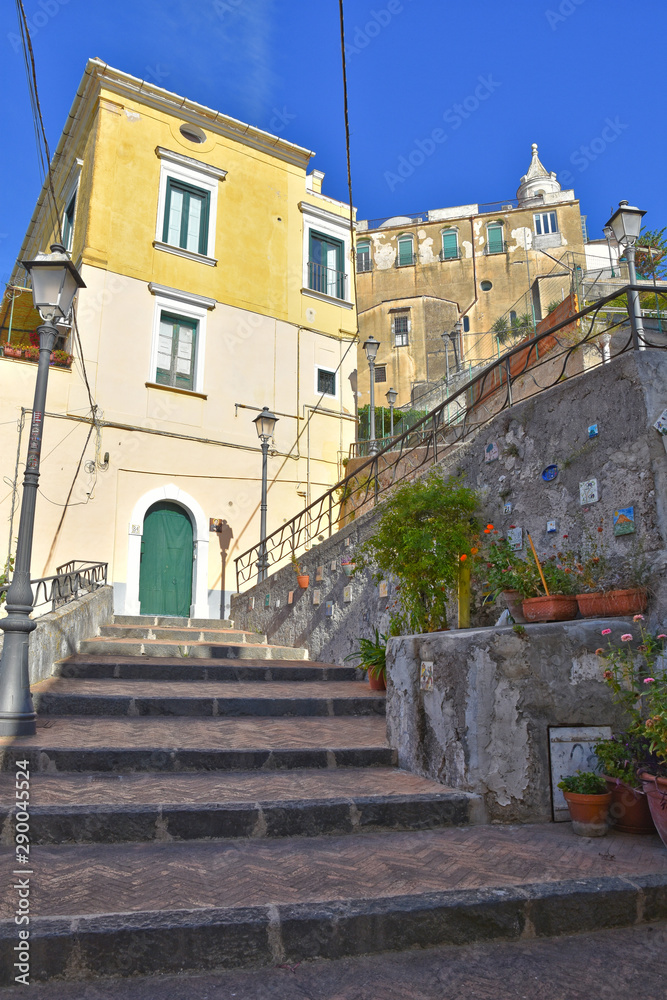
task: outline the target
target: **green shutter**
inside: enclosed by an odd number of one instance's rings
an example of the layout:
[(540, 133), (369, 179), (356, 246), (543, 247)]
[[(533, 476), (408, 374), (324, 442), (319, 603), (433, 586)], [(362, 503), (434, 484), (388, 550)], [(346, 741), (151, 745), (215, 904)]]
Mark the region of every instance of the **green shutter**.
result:
[(446, 258), (456, 258), (458, 255), (458, 234), (454, 229), (449, 231), (443, 232), (442, 236), (443, 246), (443, 256)]
[(208, 232), (210, 209), (210, 193), (175, 180), (169, 177), (167, 183), (163, 232), (163, 242), (204, 255), (206, 255), (208, 248)]
[(413, 241), (410, 239), (399, 239), (398, 248), (399, 264), (404, 265), (412, 263), (413, 249)]
[(487, 244), (489, 253), (499, 253), (503, 251), (503, 228), (499, 225), (489, 225), (487, 228)]

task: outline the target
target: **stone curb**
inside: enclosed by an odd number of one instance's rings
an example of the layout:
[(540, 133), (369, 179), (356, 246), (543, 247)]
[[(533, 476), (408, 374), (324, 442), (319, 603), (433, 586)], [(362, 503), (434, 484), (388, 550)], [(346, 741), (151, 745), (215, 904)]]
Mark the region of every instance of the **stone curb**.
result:
[(241, 661), (230, 661), (223, 663), (212, 659), (166, 658), (138, 658), (111, 656), (97, 658), (93, 656), (79, 657), (56, 663), (54, 674), (63, 678), (92, 679), (159, 680), (206, 680), (263, 682), (270, 681), (357, 680), (360, 676), (355, 667), (318, 666), (302, 661), (263, 661), (259, 663), (245, 663)]
[[(667, 918), (667, 874), (619, 878), (585, 879), (373, 899), (226, 909), (136, 912), (97, 916), (31, 918), (31, 969), (33, 977), (75, 979), (246, 967), (323, 958), (329, 959), (421, 947), (551, 936), (651, 922)], [(9, 985), (17, 929), (12, 920), (0, 922), (1, 985)]]

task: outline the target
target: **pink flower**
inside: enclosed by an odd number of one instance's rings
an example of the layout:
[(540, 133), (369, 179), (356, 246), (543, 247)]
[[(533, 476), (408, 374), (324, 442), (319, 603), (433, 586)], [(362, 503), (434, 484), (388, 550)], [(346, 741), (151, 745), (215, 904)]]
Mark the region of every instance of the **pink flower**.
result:
[(667, 635), (665, 634), (660, 634), (656, 637), (659, 639), (663, 639), (667, 638)]
[(621, 636), (621, 641), (625, 642), (630, 641), (633, 639), (633, 638), (632, 634), (628, 633), (625, 634)]
[(643, 683), (646, 684), (654, 683), (655, 681), (655, 679), (651, 677), (649, 677), (644, 679)]
[(602, 636), (603, 635), (606, 635), (611, 634), (612, 629), (605, 629), (601, 631)]
[(642, 621), (644, 620), (644, 616), (640, 614), (635, 614), (637, 615), (633, 616), (633, 621)]

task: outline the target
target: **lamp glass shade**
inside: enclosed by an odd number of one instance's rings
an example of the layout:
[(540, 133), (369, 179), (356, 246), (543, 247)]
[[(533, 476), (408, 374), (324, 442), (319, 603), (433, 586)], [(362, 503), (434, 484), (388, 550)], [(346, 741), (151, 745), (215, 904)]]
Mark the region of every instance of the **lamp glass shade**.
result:
[(398, 393), (394, 388), (390, 388), (386, 394), (386, 398), (388, 403), (390, 407), (394, 405), (396, 401)]
[(268, 407), (264, 407), (257, 417), (253, 421), (256, 427), (259, 439), (267, 439), (272, 436), (278, 419), (274, 414), (269, 411)]
[(614, 236), (614, 231), (611, 225), (608, 224), (603, 227), (603, 233), (606, 239), (609, 240)]
[(45, 322), (68, 318), (77, 289), (86, 286), (63, 248), (59, 243), (51, 246), (52, 254), (38, 254), (34, 260), (22, 262), (32, 281), (33, 303)]
[(368, 361), (370, 363), (374, 362), (377, 355), (380, 344), (372, 335), (363, 345), (364, 350)]
[(622, 245), (633, 245), (640, 234), (641, 230), (642, 219), (646, 212), (629, 205), (627, 201), (621, 201), (618, 208), (606, 225), (611, 227), (618, 243)]

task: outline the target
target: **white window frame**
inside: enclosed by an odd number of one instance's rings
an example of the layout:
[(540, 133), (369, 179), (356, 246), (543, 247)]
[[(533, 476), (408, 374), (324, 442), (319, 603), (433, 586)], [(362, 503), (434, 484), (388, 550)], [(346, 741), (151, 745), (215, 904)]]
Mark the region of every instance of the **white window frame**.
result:
[[(189, 392), (204, 393), (206, 329), (208, 312), (216, 306), (216, 300), (151, 283), (148, 290), (155, 296), (152, 340), (150, 360), (150, 368), (148, 381), (152, 384), (157, 384), (157, 369), (160, 323), (163, 312), (197, 321), (196, 349), (195, 350), (193, 388), (189, 390), (179, 389), (179, 392)], [(174, 387), (160, 385), (159, 387), (168, 390)]]
[[(410, 233), (402, 233), (397, 237), (396, 252), (396, 266), (400, 267), (407, 266), (412, 266), (416, 262), (415, 251), (415, 243), (414, 234)], [(411, 259), (410, 264), (405, 264), (400, 262), (400, 242), (410, 242), (411, 248)]]
[[(214, 266), (218, 263), (215, 256), (215, 245), (219, 183), (225, 179), (227, 171), (176, 152), (157, 146), (156, 153), (160, 160), (160, 174), (155, 239), (153, 245), (157, 249)], [(167, 181), (172, 178), (209, 193), (209, 211), (207, 241), (207, 251), (205, 255), (163, 242), (164, 218), (166, 203)]]
[[(548, 212), (534, 213), (534, 229), (535, 235), (540, 236), (554, 235), (559, 233), (558, 217), (556, 211), (546, 211)], [(555, 218), (556, 229), (551, 229), (551, 223), (550, 218), (553, 214)], [(549, 229), (545, 232), (544, 221), (545, 217), (548, 221)]]
[[(349, 221), (321, 207), (305, 202), (299, 202), (299, 208), (303, 216), (302, 283), (301, 294), (340, 305), (352, 309), (352, 284), (350, 274), (350, 257), (351, 247)], [(345, 299), (339, 299), (313, 289), (309, 288), (309, 264), (311, 230), (333, 238), (343, 244), (343, 263), (345, 278), (344, 283)]]
[(65, 213), (73, 197), (76, 197), (72, 224), (71, 237), (69, 243), (65, 248), (69, 253), (72, 249), (76, 224), (76, 220), (79, 204), (78, 192), (83, 161), (82, 159), (77, 158), (69, 174), (67, 181), (63, 188), (63, 206), (61, 216), (61, 229), (64, 225)]
[[(410, 314), (407, 310), (394, 314), (392, 317), (392, 330), (393, 346), (396, 348), (409, 346), (411, 330), (411, 321)], [(396, 329), (396, 320), (398, 317), (407, 318), (407, 331), (402, 331), (398, 335)], [(398, 344), (396, 339), (397, 335), (408, 337), (405, 343)]]
[[(339, 380), (337, 371), (321, 364), (316, 364), (315, 369), (314, 386), (315, 392), (318, 397), (322, 396), (328, 399), (338, 399)], [(321, 371), (334, 376), (336, 390), (334, 394), (324, 393), (319, 389), (318, 380), (318, 372)]]
[[(441, 230), (441, 260), (450, 260), (459, 259), (460, 252), (459, 233), (458, 227), (446, 227)], [(444, 252), (444, 237), (446, 233), (454, 233), (456, 240), (456, 257), (445, 257)]]

